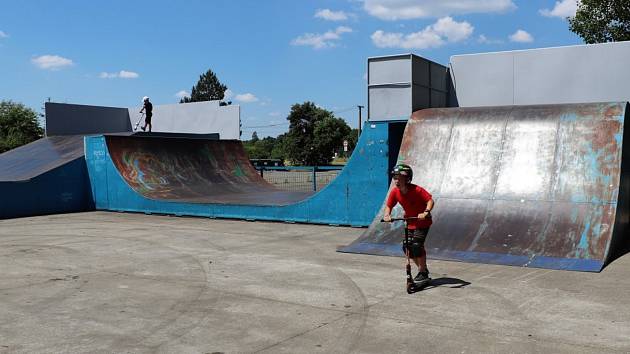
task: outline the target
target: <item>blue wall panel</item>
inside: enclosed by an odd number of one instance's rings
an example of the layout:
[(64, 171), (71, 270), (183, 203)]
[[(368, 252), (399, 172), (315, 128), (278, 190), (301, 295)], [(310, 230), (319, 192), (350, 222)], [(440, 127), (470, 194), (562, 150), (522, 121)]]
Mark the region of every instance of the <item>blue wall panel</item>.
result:
[(0, 182), (0, 219), (61, 213), (86, 211), (94, 209), (85, 160), (82, 157), (28, 180), (18, 181)]
[(110, 210), (199, 216), (256, 220), (265, 220), (361, 226), (368, 226), (379, 209), (389, 185), (388, 168), (389, 151), (388, 146), (388, 123), (379, 123), (366, 126), (351, 159), (336, 179), (318, 193), (300, 202), (285, 206), (236, 205), (218, 204), (203, 204), (172, 202), (148, 199), (138, 194), (130, 188), (122, 178), (112, 162), (103, 136), (86, 137), (86, 159), (97, 210)]

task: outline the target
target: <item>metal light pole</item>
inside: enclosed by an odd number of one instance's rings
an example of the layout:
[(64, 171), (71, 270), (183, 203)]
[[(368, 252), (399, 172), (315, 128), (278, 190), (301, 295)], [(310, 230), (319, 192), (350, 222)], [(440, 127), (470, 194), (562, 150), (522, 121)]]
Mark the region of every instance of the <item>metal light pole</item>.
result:
[(364, 108), (365, 107), (361, 105), (357, 105), (357, 106), (359, 110), (359, 120), (358, 131), (358, 135), (359, 137), (361, 133), (362, 117), (362, 108)]

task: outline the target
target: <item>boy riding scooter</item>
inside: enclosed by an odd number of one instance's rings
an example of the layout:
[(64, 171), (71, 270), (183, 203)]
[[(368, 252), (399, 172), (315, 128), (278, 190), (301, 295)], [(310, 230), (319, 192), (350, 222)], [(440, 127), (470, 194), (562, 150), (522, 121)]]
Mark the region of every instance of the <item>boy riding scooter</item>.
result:
[(411, 167), (405, 164), (397, 164), (392, 171), (395, 186), (391, 191), (388, 196), (384, 213), (383, 221), (388, 222), (393, 221), (391, 215), (392, 208), (399, 202), (404, 210), (404, 217), (407, 223), (406, 228), (406, 239), (403, 243), (403, 251), (418, 267), (418, 273), (414, 279), (415, 282), (421, 283), (425, 283), (430, 280), (426, 260), (426, 251), (424, 245), (432, 221), (430, 213), (434, 205), (432, 195), (423, 188), (412, 183), (413, 173)]

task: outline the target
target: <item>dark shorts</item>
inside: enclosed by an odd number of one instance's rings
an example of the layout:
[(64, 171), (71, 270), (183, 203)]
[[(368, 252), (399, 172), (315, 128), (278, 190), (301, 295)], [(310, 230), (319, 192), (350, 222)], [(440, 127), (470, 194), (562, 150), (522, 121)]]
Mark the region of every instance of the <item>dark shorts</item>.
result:
[(145, 123), (147, 124), (151, 124), (151, 121), (152, 115), (146, 115), (145, 119)]
[[(416, 258), (421, 256), (424, 249), (424, 245), (428, 234), (429, 228), (419, 228), (421, 229), (408, 230), (409, 247), (410, 257), (412, 258)], [(406, 253), (407, 246), (404, 239), (402, 247), (403, 249), (403, 253)]]

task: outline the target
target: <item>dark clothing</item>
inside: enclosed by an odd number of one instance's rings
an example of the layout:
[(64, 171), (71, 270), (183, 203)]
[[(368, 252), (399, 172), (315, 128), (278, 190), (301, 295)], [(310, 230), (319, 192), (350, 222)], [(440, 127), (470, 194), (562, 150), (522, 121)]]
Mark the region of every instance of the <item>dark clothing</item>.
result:
[(144, 110), (146, 114), (146, 118), (150, 123), (150, 119), (152, 116), (152, 109), (153, 107), (151, 102), (147, 101), (145, 102), (144, 103)]
[(429, 228), (420, 228), (418, 229), (408, 230), (409, 245), (406, 245), (403, 239), (403, 252), (406, 253), (406, 249), (409, 248), (409, 256), (412, 258), (416, 258), (421, 257), (424, 250), (424, 246), (428, 232), (429, 232)]

